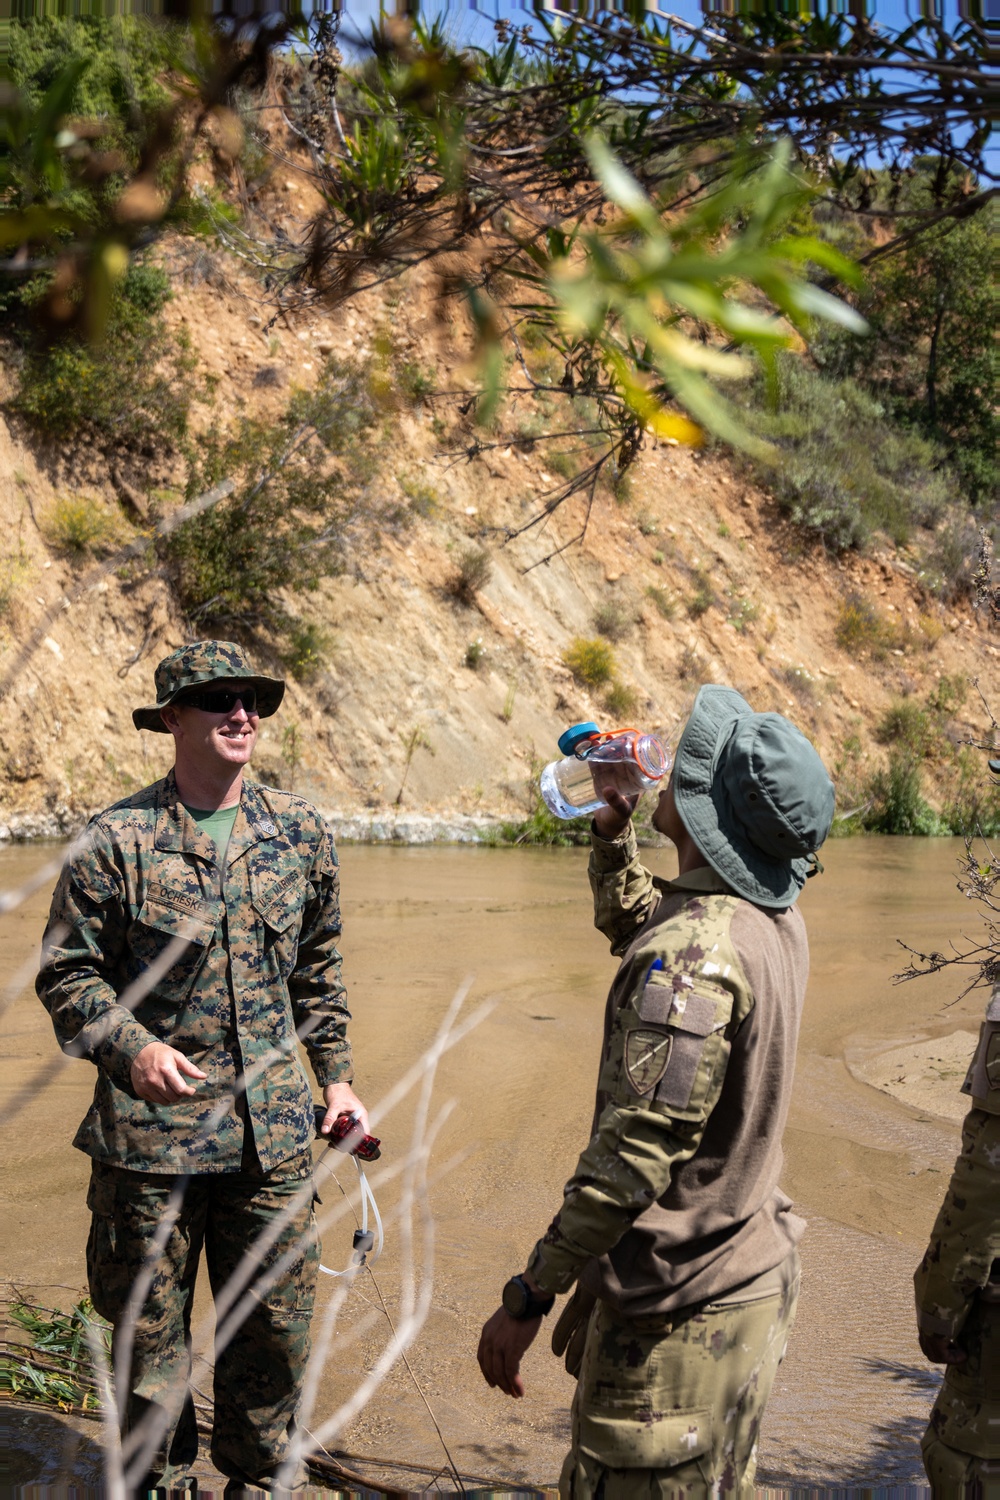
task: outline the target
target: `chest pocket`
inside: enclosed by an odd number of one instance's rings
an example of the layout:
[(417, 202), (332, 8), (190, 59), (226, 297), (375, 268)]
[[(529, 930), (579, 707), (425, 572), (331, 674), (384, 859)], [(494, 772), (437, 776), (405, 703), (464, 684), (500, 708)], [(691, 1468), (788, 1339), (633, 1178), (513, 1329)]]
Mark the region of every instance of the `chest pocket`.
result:
[(130, 934), (130, 945), (133, 958), (133, 982), (143, 976), (149, 983), (152, 997), (172, 1005), (182, 1004), (186, 999), (203, 965), (216, 931), (215, 912), (210, 902), (192, 911), (170, 903), (169, 892), (150, 892), (139, 912)]
[(251, 878), (252, 902), (255, 910), (269, 928), (276, 933), (285, 933), (293, 923), (300, 925), (305, 896), (305, 881), (300, 869), (296, 868), (281, 875), (277, 872), (254, 871)]
[(733, 997), (730, 992), (698, 975), (679, 974), (665, 982), (652, 976), (618, 1015), (615, 1025), (619, 1032), (609, 1060), (612, 1073), (610, 1091), (619, 1102), (635, 1102), (636, 1097), (679, 1118), (697, 1120), (705, 1117), (719, 1095), (730, 1048), (725, 1033), (732, 1015)]
[(282, 976), (287, 980), (295, 966), (306, 893), (306, 880), (297, 862), (293, 869), (258, 869), (251, 871), (251, 902), (262, 926), (261, 941), (263, 957), (277, 960)]

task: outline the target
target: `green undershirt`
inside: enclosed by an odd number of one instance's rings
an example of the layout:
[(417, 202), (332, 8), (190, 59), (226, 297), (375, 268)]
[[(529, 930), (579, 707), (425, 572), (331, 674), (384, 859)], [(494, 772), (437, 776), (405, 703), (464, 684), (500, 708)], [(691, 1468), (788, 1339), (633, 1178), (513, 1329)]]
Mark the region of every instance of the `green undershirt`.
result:
[(227, 808), (215, 809), (199, 809), (184, 803), (184, 807), (201, 829), (211, 837), (219, 848), (224, 850), (228, 845), (239, 807), (239, 803)]

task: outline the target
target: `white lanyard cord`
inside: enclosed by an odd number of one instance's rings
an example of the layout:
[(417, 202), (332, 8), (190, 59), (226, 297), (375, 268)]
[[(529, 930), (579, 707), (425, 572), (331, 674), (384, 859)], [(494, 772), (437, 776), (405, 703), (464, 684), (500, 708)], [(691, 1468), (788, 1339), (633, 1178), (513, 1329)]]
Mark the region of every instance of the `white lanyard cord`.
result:
[[(325, 1275), (337, 1277), (352, 1273), (364, 1265), (372, 1266), (381, 1255), (384, 1243), (384, 1230), (376, 1200), (361, 1163), (356, 1155), (351, 1155), (358, 1172), (361, 1198), (361, 1225), (354, 1235), (354, 1249), (350, 1263), (341, 1270), (333, 1270), (321, 1264), (318, 1269)], [(369, 1231), (369, 1203), (376, 1226), (376, 1236), (372, 1236)], [(373, 1251), (369, 1260), (369, 1250)]]

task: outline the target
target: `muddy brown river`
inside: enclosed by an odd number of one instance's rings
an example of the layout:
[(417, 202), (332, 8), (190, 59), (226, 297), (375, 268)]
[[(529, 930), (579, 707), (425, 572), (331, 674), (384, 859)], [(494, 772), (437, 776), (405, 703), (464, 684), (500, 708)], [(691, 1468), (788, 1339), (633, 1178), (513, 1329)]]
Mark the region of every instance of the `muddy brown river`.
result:
[[(376, 1105), (429, 1046), (459, 984), (471, 981), (465, 1012), (492, 1000), (494, 1009), (439, 1065), (430, 1116), (454, 1103), (435, 1138), (430, 1169), (434, 1234), (432, 1267), (418, 1226), (417, 1281), (433, 1272), (432, 1308), (408, 1355), (412, 1374), (399, 1364), (336, 1443), (348, 1451), (444, 1468), (444, 1454), (423, 1400), (430, 1404), (458, 1470), (491, 1479), (495, 1488), (553, 1484), (566, 1446), (572, 1383), (541, 1338), (526, 1359), (527, 1398), (517, 1404), (484, 1386), (474, 1360), (479, 1327), (559, 1204), (561, 1188), (588, 1133), (605, 994), (616, 965), (591, 923), (585, 850), (342, 849), (345, 974), (351, 994), (358, 1092)], [(810, 882), (802, 898), (811, 940), (812, 974), (801, 1041), (783, 1184), (809, 1222), (798, 1320), (765, 1422), (757, 1482), (778, 1487), (904, 1486), (922, 1481), (918, 1443), (938, 1380), (913, 1338), (910, 1281), (955, 1157), (957, 1121), (890, 1097), (853, 1076), (871, 1056), (898, 1045), (977, 1029), (983, 996), (952, 1003), (960, 985), (948, 975), (894, 987), (898, 936), (927, 949), (975, 926), (975, 915), (955, 889), (958, 841), (867, 839), (829, 844), (824, 875)], [(86, 1159), (69, 1145), (93, 1087), (89, 1063), (60, 1063), (47, 1018), (31, 989), (31, 971), (52, 881), (1, 919), (2, 1098), (24, 1104), (4, 1127), (0, 1265), (3, 1276), (65, 1306), (84, 1285)], [(395, 1318), (406, 1289), (406, 1258), (399, 1228), (392, 1221), (374, 1281), (363, 1275), (351, 1292), (320, 1387), (314, 1426), (350, 1394), (390, 1337), (378, 1292)], [(418, 1098), (413, 1091), (378, 1121), (384, 1156), (371, 1178), (391, 1222), (400, 1194), (398, 1166), (409, 1151)], [(15, 1438), (21, 1483), (53, 1478), (62, 1449), (42, 1428)], [(51, 846), (0, 850), (0, 890), (17, 886), (53, 856)], [(342, 1266), (350, 1253), (352, 1221), (340, 1219), (323, 1236), (326, 1265)], [(671, 849), (645, 853), (657, 873), (674, 872)], [(330, 1182), (321, 1189), (326, 1213), (343, 1201)], [(343, 1163), (337, 1176), (353, 1192), (353, 1168)], [(335, 1285), (323, 1278), (324, 1304)]]

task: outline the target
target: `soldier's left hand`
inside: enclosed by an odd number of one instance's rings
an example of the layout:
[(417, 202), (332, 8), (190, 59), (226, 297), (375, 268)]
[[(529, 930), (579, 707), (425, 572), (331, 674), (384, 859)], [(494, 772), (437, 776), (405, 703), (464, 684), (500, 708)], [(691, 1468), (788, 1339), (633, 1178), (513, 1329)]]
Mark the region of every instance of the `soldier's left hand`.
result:
[(320, 1128), (320, 1135), (328, 1135), (339, 1115), (356, 1113), (365, 1134), (369, 1134), (369, 1122), (367, 1110), (355, 1094), (350, 1083), (340, 1082), (325, 1086), (322, 1091), (327, 1110)]
[(519, 1399), (525, 1395), (525, 1386), (519, 1372), (521, 1359), (536, 1336), (543, 1318), (513, 1319), (501, 1306), (485, 1324), (482, 1331), (477, 1356), (484, 1378), (491, 1387), (498, 1387), (509, 1396)]
[(939, 1363), (947, 1365), (956, 1365), (964, 1363), (968, 1357), (966, 1351), (947, 1335), (925, 1333), (921, 1331), (918, 1335), (920, 1347), (926, 1358), (933, 1363)]

